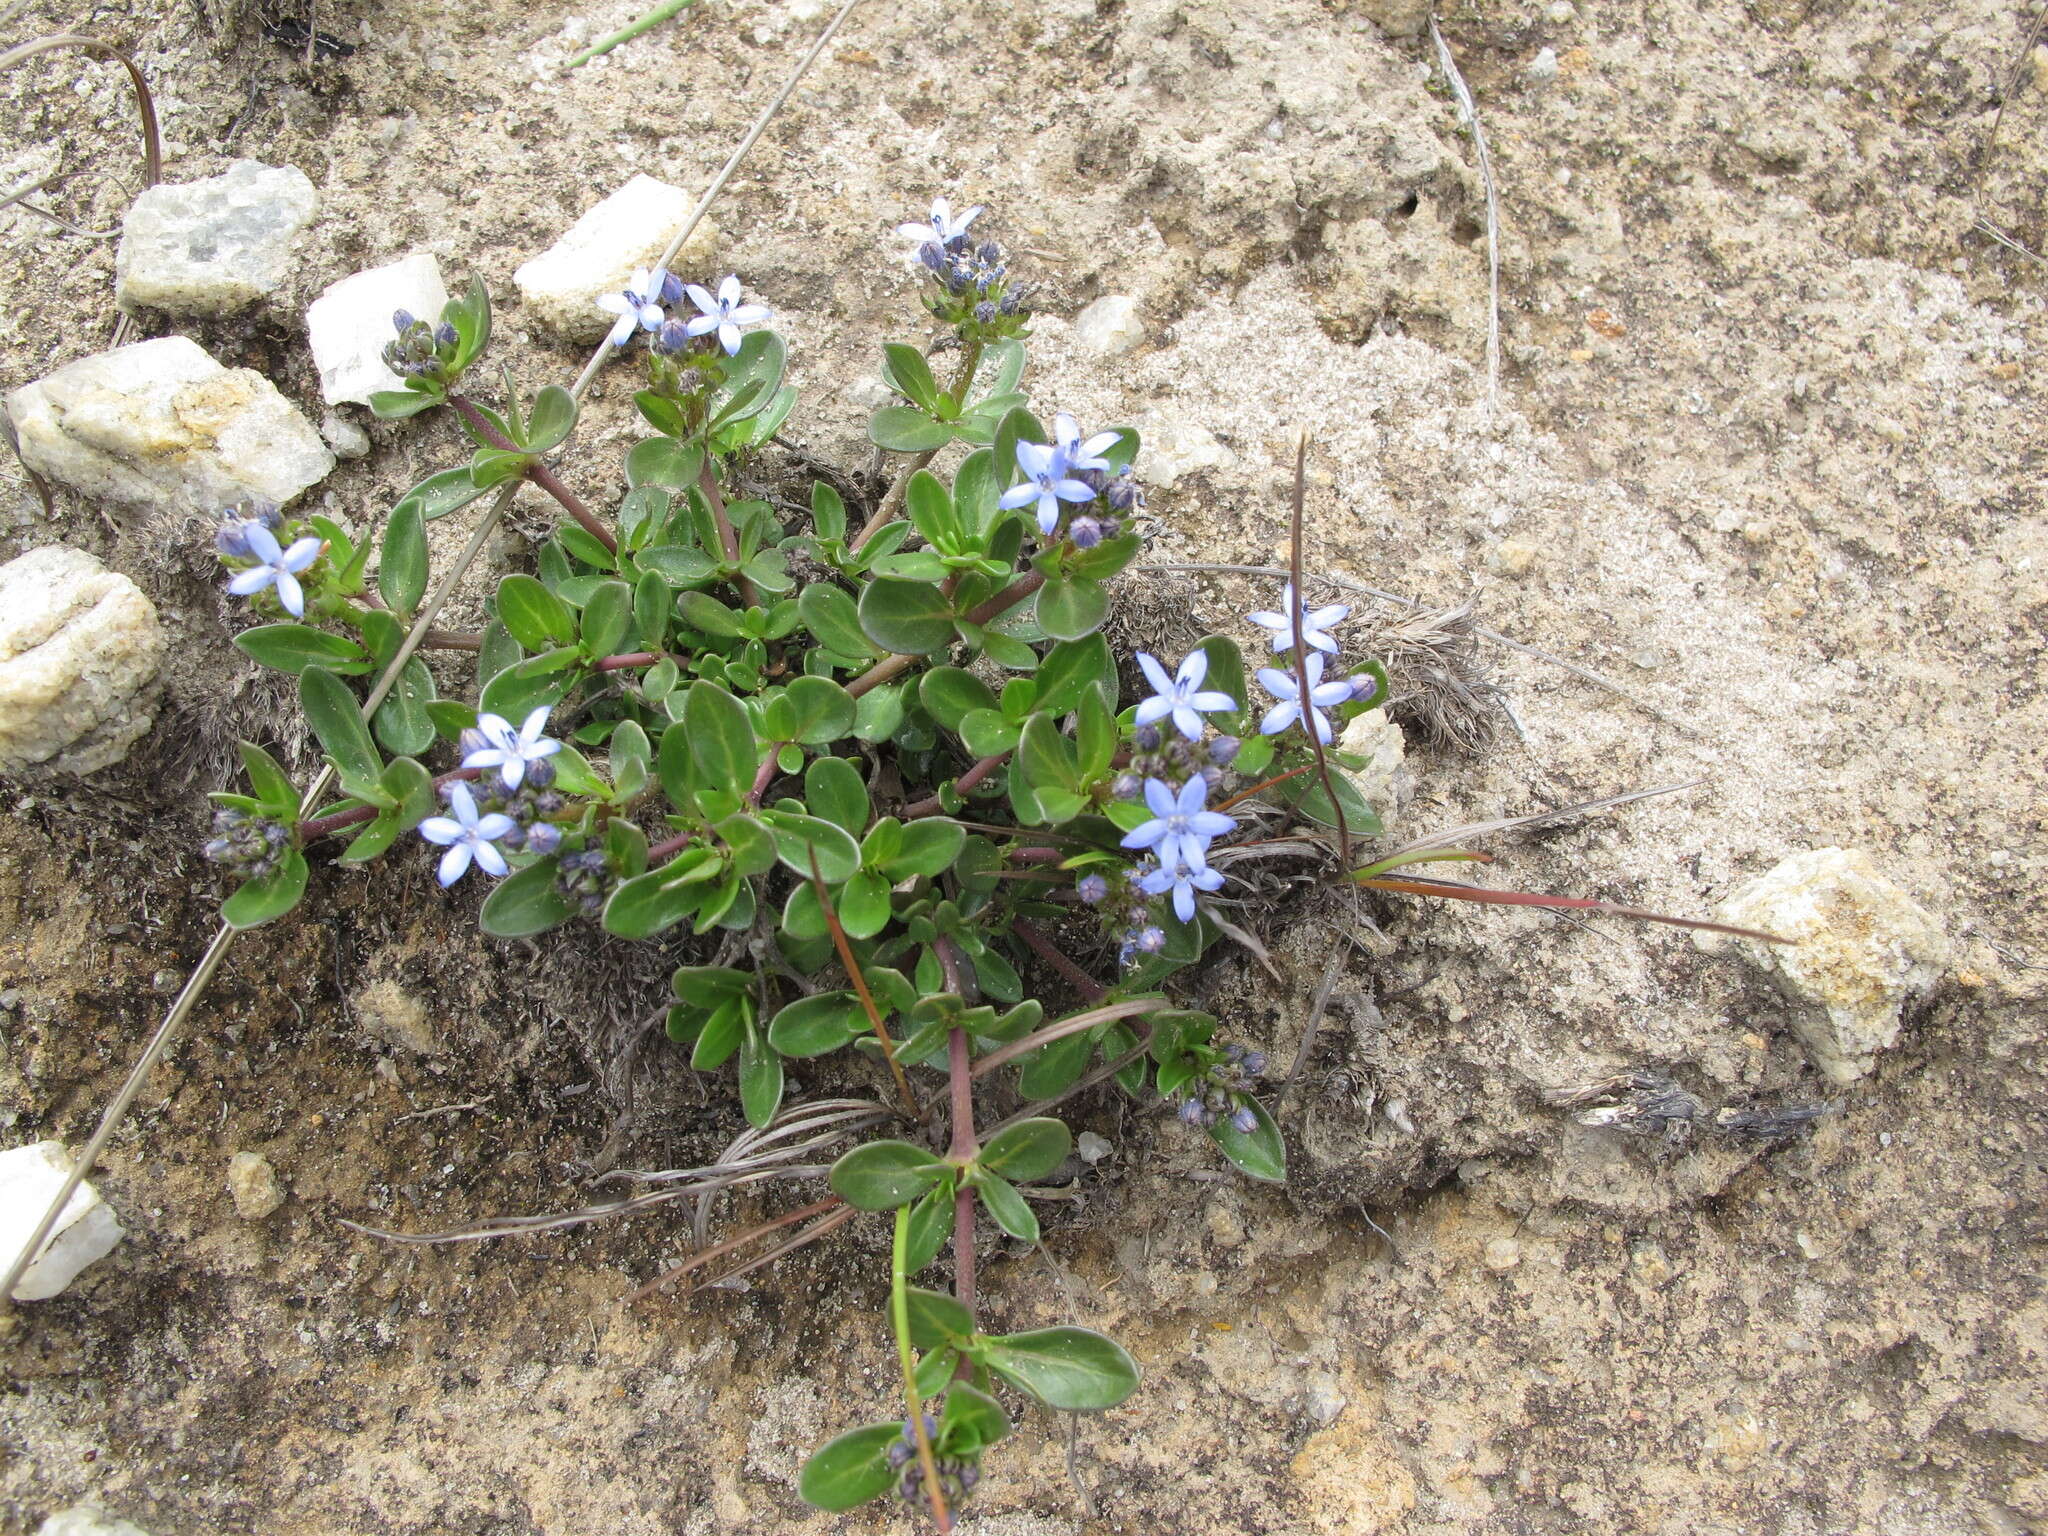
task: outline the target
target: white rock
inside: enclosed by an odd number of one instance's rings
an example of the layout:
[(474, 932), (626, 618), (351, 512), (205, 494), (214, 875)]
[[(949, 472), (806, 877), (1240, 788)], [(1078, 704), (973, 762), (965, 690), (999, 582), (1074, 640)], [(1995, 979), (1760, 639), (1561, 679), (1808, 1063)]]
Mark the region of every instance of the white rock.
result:
[(1545, 47), (1526, 66), (1526, 77), (1533, 83), (1544, 84), (1556, 79), (1560, 69), (1559, 61), (1555, 48)]
[(403, 381), (382, 362), (383, 349), (395, 336), (393, 314), (401, 309), (430, 322), (437, 322), (449, 298), (435, 256), (423, 251), (378, 268), (358, 272), (331, 285), (307, 309), (306, 324), (312, 353), (320, 375), (323, 398), (329, 406), (347, 401), (367, 405), (373, 392), (403, 388)]
[(130, 578), (108, 570), (90, 553), (62, 546), (45, 546), (0, 566), (0, 771), (17, 772), (44, 764), (60, 772), (87, 774), (118, 761), (154, 721), (151, 690), (164, 644), (153, 605)]
[(335, 462), (311, 425), (267, 379), (250, 369), (226, 369), (188, 338), (167, 335), (85, 358), (10, 394), (5, 404), (27, 465), (93, 499), (210, 517), (226, 505), (251, 496), (284, 505), (327, 475)]
[(245, 1151), (234, 1154), (229, 1163), (226, 1181), (239, 1216), (247, 1220), (260, 1220), (274, 1213), (284, 1203), (285, 1193), (272, 1164), (260, 1154)]
[(51, 1515), (38, 1528), (36, 1536), (149, 1536), (148, 1532), (131, 1522), (112, 1515), (95, 1505), (81, 1504)]
[[(527, 261), (514, 273), (514, 282), (537, 327), (570, 340), (592, 344), (604, 336), (615, 318), (596, 307), (598, 297), (622, 290), (635, 271), (651, 266), (687, 220), (696, 200), (690, 192), (638, 173), (620, 189), (584, 213), (548, 251)], [(715, 250), (716, 232), (708, 219), (700, 223), (671, 267), (677, 274), (712, 287), (721, 275), (705, 267)]]
[(1413, 794), (1413, 776), (1405, 764), (1405, 736), (1401, 726), (1390, 718), (1384, 708), (1374, 708), (1348, 722), (1338, 740), (1339, 750), (1368, 758), (1367, 766), (1352, 776), (1362, 798), (1379, 814), (1383, 830), (1392, 828)]
[(1769, 932), (1795, 941), (1782, 947), (1705, 933), (1694, 937), (1703, 949), (1737, 948), (1772, 976), (1793, 1004), (1792, 1022), (1814, 1063), (1836, 1084), (1852, 1083), (1873, 1069), (1876, 1053), (1897, 1043), (1903, 1006), (1930, 991), (1949, 964), (1951, 945), (1939, 922), (1879, 873), (1866, 855), (1856, 850), (1824, 848), (1796, 854), (1734, 892), (1719, 909), (1723, 921)]
[(161, 183), (143, 191), (125, 214), (116, 261), (116, 299), (123, 308), (150, 307), (176, 314), (222, 315), (244, 307), (278, 289), (288, 273), (293, 241), (317, 213), (318, 197), (308, 177), (295, 167), (275, 167), (240, 159), (219, 176), (186, 183)]
[(323, 416), (319, 429), (323, 439), (340, 460), (356, 460), (366, 457), (372, 447), (367, 432), (360, 426), (331, 409)]
[[(110, 1253), (124, 1234), (114, 1214), (89, 1183), (81, 1183), (73, 1193), (38, 1258), (17, 1282), (13, 1295), (18, 1301), (41, 1300), (60, 1294), (84, 1268)], [(0, 1151), (0, 1270), (10, 1268), (23, 1252), (40, 1219), (69, 1174), (70, 1158), (61, 1142), (50, 1140)]]
[(1203, 469), (1233, 467), (1238, 457), (1206, 428), (1175, 415), (1154, 411), (1140, 412), (1136, 422), (1142, 438), (1141, 477), (1148, 487), (1169, 490), (1184, 476)]
[(1074, 317), (1071, 328), (1076, 341), (1085, 348), (1099, 355), (1116, 355), (1130, 351), (1139, 345), (1144, 335), (1143, 326), (1138, 316), (1136, 299), (1126, 295), (1107, 295), (1092, 302)]

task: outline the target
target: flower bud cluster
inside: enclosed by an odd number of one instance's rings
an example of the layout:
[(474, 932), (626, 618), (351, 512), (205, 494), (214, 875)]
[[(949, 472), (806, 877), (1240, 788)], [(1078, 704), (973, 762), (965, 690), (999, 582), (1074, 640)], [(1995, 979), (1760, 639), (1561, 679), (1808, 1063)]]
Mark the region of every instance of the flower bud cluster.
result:
[(264, 879), (276, 869), (290, 845), (291, 830), (283, 823), (229, 806), (216, 811), (213, 821), (214, 837), (204, 845), (203, 854), (206, 859), (234, 870), (244, 880)]
[(953, 216), (947, 200), (934, 202), (929, 221), (902, 225), (899, 232), (916, 242), (915, 259), (940, 290), (926, 299), (934, 316), (954, 327), (961, 340), (982, 343), (1023, 334), (1030, 317), (1030, 289), (1011, 283), (1004, 254), (997, 241), (976, 239), (967, 229), (983, 210), (978, 206)]
[(1178, 735), (1164, 736), (1156, 725), (1137, 726), (1133, 734), (1134, 749), (1128, 769), (1113, 782), (1112, 791), (1119, 799), (1139, 799), (1146, 778), (1158, 778), (1178, 785), (1194, 774), (1202, 777), (1212, 794), (1223, 785), (1241, 744), (1238, 738), (1221, 734), (1205, 741), (1192, 741)]
[[(901, 1437), (890, 1444), (887, 1455), (890, 1466), (898, 1472), (895, 1494), (904, 1503), (922, 1506), (930, 1505), (923, 1468), (918, 1458), (915, 1431), (906, 1419)], [(950, 1507), (965, 1499), (980, 1481), (981, 1471), (977, 1458), (934, 1454), (934, 1466), (943, 1496)], [(937, 1425), (932, 1415), (925, 1414), (924, 1419), (928, 1441), (937, 1434)]]
[(1232, 1044), (1190, 1083), (1176, 1113), (1184, 1124), (1206, 1128), (1225, 1118), (1239, 1134), (1250, 1134), (1257, 1126), (1257, 1117), (1246, 1101), (1266, 1066), (1265, 1054)]
[(283, 514), (275, 504), (258, 500), (247, 500), (222, 509), (221, 523), (214, 536), (216, 550), (224, 561), (253, 561), (258, 557), (250, 542), (251, 527), (261, 528), (275, 537), (284, 527)]
[(392, 317), (396, 337), (384, 347), (382, 355), (386, 366), (401, 377), (435, 377), (445, 380), (447, 365), (453, 361), (459, 342), (458, 334), (452, 324), (445, 322), (436, 325), (417, 318), (401, 308)]
[(558, 894), (588, 918), (600, 918), (606, 902), (618, 882), (605, 851), (599, 847), (587, 847), (561, 856), (554, 884)]

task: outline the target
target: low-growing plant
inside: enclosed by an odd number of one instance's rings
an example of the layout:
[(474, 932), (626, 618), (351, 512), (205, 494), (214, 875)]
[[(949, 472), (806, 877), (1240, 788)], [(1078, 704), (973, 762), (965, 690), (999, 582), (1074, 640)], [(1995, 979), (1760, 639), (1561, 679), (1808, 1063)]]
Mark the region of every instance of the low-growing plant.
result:
[[(815, 1106), (786, 1105), (785, 1062), (850, 1053), (885, 1095), (832, 1122), (896, 1126), (836, 1158), (825, 1200), (748, 1235), (814, 1216), (813, 1237), (855, 1210), (893, 1213), (889, 1319), (903, 1371), (902, 1411), (834, 1438), (806, 1462), (799, 1490), (815, 1506), (842, 1510), (891, 1491), (946, 1524), (1011, 1424), (997, 1382), (1055, 1410), (1103, 1411), (1136, 1390), (1137, 1366), (1115, 1341), (1084, 1327), (985, 1332), (975, 1309), (976, 1219), (1028, 1243), (1041, 1232), (1028, 1191), (1068, 1162), (1074, 1138), (1050, 1109), (1095, 1081), (1167, 1106), (1246, 1177), (1282, 1181), (1286, 1145), (1258, 1094), (1264, 1056), (1168, 998), (1166, 981), (1223, 937), (1258, 945), (1232, 913), (1227, 867), (1266, 850), (1384, 888), (1453, 895), (1459, 889), (1389, 874), (1442, 848), (1356, 865), (1350, 845), (1379, 831), (1342, 728), (1389, 693), (1383, 667), (1339, 663), (1344, 605), (1307, 609), (1296, 578), (1249, 627), (1273, 662), (1252, 672), (1235, 636), (1212, 634), (1176, 660), (1118, 656), (1103, 636), (1114, 579), (1141, 553), (1138, 433), (1034, 415), (1024, 387), (1031, 306), (999, 248), (943, 203), (907, 227), (939, 342), (884, 344), (882, 375), (896, 398), (868, 422), (877, 449), (908, 457), (871, 513), (815, 478), (804, 515), (784, 515), (762, 493), (761, 456), (797, 406), (784, 343), (730, 275), (713, 290), (652, 269), (605, 302), (615, 354), (643, 373), (622, 498), (593, 511), (550, 468), (578, 425), (577, 399), (557, 386), (486, 402), (469, 391), (492, 334), (490, 298), (479, 281), (433, 321), (399, 313), (384, 356), (406, 385), (372, 401), (386, 420), (449, 408), (476, 445), (471, 462), (428, 477), (392, 507), (375, 548), (330, 519), (250, 506), (231, 509), (216, 538), (231, 586), (263, 621), (235, 641), (260, 663), (297, 675), (303, 708), (342, 794), (308, 814), (276, 759), (246, 743), (247, 793), (222, 794), (207, 856), (242, 876), (223, 913), (238, 928), (278, 919), (303, 897), (311, 848), (332, 843), (344, 864), (433, 853), (443, 887), (483, 872), (482, 930), (515, 940), (574, 923), (677, 949), (667, 1036), (700, 1072), (731, 1070), (742, 1113), (763, 1140), (826, 1127)], [(427, 523), (523, 476), (564, 511), (526, 571), (501, 578), (477, 633), (427, 630), (426, 644), (475, 655), (475, 692), (457, 699), (417, 655), (368, 718), (350, 680), (390, 669), (430, 587)], [(1099, 932), (1119, 957), (1113, 981), (1092, 979), (1064, 955), (1055, 928)], [(976, 1086), (1001, 1071), (1027, 1106), (994, 1127), (978, 1121)], [(1054, 1019), (1026, 978), (1048, 966), (1086, 1005)], [(951, 1242), (951, 1290), (913, 1285)], [(930, 466), (954, 445), (966, 450), (947, 475)]]

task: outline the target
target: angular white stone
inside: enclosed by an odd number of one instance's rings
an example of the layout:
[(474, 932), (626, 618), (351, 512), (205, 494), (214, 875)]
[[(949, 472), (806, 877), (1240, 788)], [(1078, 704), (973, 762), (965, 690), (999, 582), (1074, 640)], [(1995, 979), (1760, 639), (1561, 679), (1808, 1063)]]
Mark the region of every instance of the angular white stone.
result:
[(335, 461), (312, 426), (263, 376), (249, 369), (226, 369), (188, 338), (167, 335), (85, 358), (7, 395), (6, 408), (28, 466), (96, 500), (208, 516), (234, 501), (254, 497), (284, 505), (330, 473)]
[(1897, 1043), (1903, 1006), (1931, 991), (1950, 961), (1951, 945), (1939, 922), (1878, 872), (1868, 856), (1858, 851), (1826, 847), (1796, 854), (1731, 894), (1718, 911), (1723, 921), (1772, 933), (1794, 941), (1782, 946), (1696, 933), (1695, 943), (1714, 950), (1733, 944), (1774, 979), (1793, 1005), (1792, 1023), (1816, 1066), (1836, 1084), (1850, 1084), (1873, 1069), (1876, 1053)]
[[(115, 1215), (89, 1183), (81, 1183), (73, 1193), (38, 1258), (17, 1282), (13, 1295), (18, 1301), (41, 1300), (60, 1294), (83, 1269), (111, 1252), (123, 1234)], [(0, 1151), (0, 1271), (10, 1268), (23, 1251), (50, 1202), (56, 1197), (70, 1171), (70, 1158), (61, 1142), (50, 1140)]]
[[(594, 343), (605, 335), (615, 319), (597, 307), (597, 298), (623, 289), (635, 271), (651, 266), (687, 220), (696, 199), (689, 192), (638, 173), (620, 189), (584, 213), (548, 251), (526, 262), (514, 273), (514, 282), (536, 326), (572, 341)], [(680, 277), (712, 287), (722, 275), (704, 268), (715, 250), (716, 231), (708, 219), (700, 223), (671, 267)]]
[(1092, 302), (1077, 314), (1072, 323), (1073, 336), (1080, 345), (1099, 355), (1117, 355), (1134, 349), (1143, 340), (1144, 330), (1138, 316), (1136, 299), (1126, 295), (1107, 295)]
[(148, 687), (157, 673), (164, 644), (153, 605), (130, 578), (108, 570), (91, 554), (62, 546), (45, 546), (0, 566), (0, 771), (15, 773), (42, 765), (68, 773), (87, 774), (118, 761), (153, 722), (153, 698)]
[(382, 362), (383, 348), (394, 339), (393, 316), (400, 308), (429, 323), (438, 322), (448, 297), (435, 256), (421, 252), (378, 268), (362, 271), (329, 286), (307, 310), (306, 323), (312, 354), (320, 375), (323, 398), (329, 406), (346, 401), (367, 405), (373, 392), (403, 388), (403, 381)]
[[(1384, 708), (1373, 708), (1346, 724), (1339, 740), (1339, 750), (1368, 758), (1366, 766), (1352, 777), (1361, 797), (1379, 814), (1383, 831), (1392, 828), (1413, 794), (1413, 775), (1405, 763), (1405, 736), (1401, 726), (1391, 719)], [(1286, 668), (1285, 660), (1276, 660), (1266, 664)]]
[(81, 1504), (50, 1515), (38, 1528), (36, 1536), (150, 1536), (144, 1529), (127, 1520), (114, 1516), (93, 1504)]
[(123, 308), (149, 307), (176, 314), (221, 315), (242, 308), (277, 289), (288, 274), (293, 241), (317, 213), (318, 197), (308, 177), (295, 167), (275, 167), (240, 159), (219, 176), (186, 183), (161, 183), (142, 192), (125, 214), (116, 260), (116, 296)]
[(1166, 491), (1187, 475), (1203, 469), (1233, 467), (1238, 457), (1207, 429), (1174, 413), (1153, 410), (1141, 412), (1133, 424), (1140, 430), (1142, 445), (1142, 480), (1149, 486)]

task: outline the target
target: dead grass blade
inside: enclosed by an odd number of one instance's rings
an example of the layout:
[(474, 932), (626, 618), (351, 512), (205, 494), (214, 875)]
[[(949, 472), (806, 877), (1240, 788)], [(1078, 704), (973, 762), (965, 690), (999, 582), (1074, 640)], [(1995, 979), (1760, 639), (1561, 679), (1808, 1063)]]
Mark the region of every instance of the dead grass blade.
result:
[(1648, 788), (1524, 815), (1464, 824), (1428, 833), (1388, 852), (1379, 862), (1432, 850), (1454, 848), (1473, 840), (1534, 826), (1560, 825), (1573, 819), (1643, 800), (1686, 791), (1700, 786), (1706, 780), (1695, 779), (1681, 783)]
[(768, 1233), (830, 1210), (844, 1202), (834, 1195), (755, 1226), (704, 1251), (673, 1267), (626, 1297), (619, 1305), (630, 1306), (692, 1271), (748, 1244)]
[(1758, 930), (1701, 919), (1689, 919), (1595, 899), (1502, 890), (1426, 879), (1376, 876), (1356, 880), (1361, 886), (1413, 895), (1441, 897), (1487, 904), (1514, 905), (1553, 909), (1594, 911), (1698, 931), (1716, 932), (1776, 945), (1791, 945), (1800, 942)]
[(1499, 219), (1498, 200), (1487, 141), (1472, 95), (1432, 14), (1427, 26), (1440, 64), (1453, 93), (1461, 118), (1472, 134), (1486, 202), (1485, 228), (1489, 270), (1489, 305), (1486, 355), (1487, 371), (1487, 402), (1490, 409), (1498, 402), (1500, 362), (1500, 264), (1498, 235)]
[(1346, 814), (1332, 777), (1321, 733), (1317, 726), (1302, 623), (1305, 606), (1305, 587), (1302, 574), (1302, 542), (1305, 502), (1305, 465), (1309, 434), (1304, 429), (1297, 435), (1297, 452), (1292, 496), (1289, 553), (1291, 603), (1288, 617), (1292, 633), (1292, 667), (1298, 687), (1299, 722), (1313, 752), (1317, 775), (1335, 818), (1341, 867), (1350, 868), (1350, 834)]

